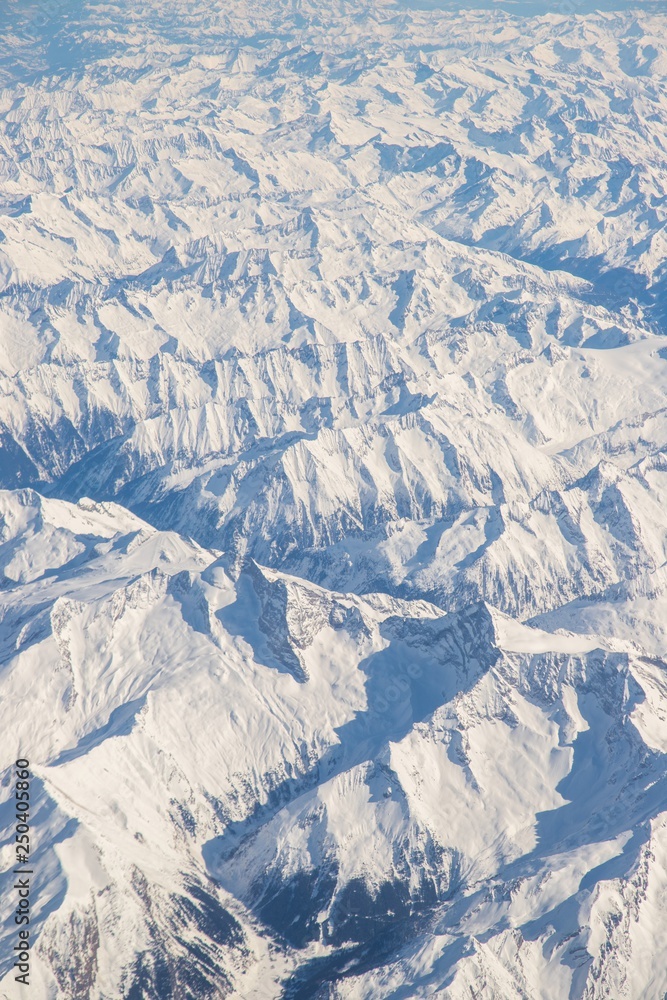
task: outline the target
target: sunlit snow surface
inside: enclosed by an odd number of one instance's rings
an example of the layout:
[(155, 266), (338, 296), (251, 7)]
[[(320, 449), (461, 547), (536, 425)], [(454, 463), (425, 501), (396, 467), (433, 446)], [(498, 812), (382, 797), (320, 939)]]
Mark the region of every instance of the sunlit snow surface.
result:
[(402, 4), (5, 1), (0, 12), (0, 724), (2, 799), (0, 997), (23, 997), (14, 980), (12, 760), (28, 755), (33, 769), (32, 1000), (325, 1000), (663, 998), (667, 990), (667, 18), (664, 3), (411, 0)]

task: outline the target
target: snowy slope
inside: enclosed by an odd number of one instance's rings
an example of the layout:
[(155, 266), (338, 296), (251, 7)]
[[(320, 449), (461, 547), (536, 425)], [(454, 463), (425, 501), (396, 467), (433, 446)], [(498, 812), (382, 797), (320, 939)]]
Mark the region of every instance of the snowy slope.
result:
[[(287, 976), (287, 995), (315, 996), (315, 985), (354, 970), (350, 995), (381, 995), (387, 984), (412, 980), (427, 960), (429, 984), (443, 974), (441, 956), (454, 953), (452, 997), (482, 963), (497, 995), (511, 995), (504, 982), (542, 983), (545, 996), (569, 983), (567, 968), (589, 955), (589, 976), (628, 976), (642, 946), (661, 962), (665, 953), (648, 885), (635, 884), (642, 863), (650, 884), (661, 879), (661, 806), (664, 794), (664, 682), (659, 664), (637, 654), (626, 642), (530, 629), (481, 604), (449, 615), (426, 603), (336, 594), (251, 563), (234, 585), (213, 553), (152, 528), (117, 507), (84, 501), (74, 507), (23, 490), (3, 495), (9, 560), (2, 630), (12, 648), (3, 683), (3, 710), (15, 718), (29, 696), (33, 709), (9, 751), (13, 757), (30, 751), (35, 759), (43, 837), (35, 860), (43, 909), (58, 908), (42, 925), (38, 948), (40, 984), (76, 996), (164, 995), (164, 982), (195, 995), (280, 995), (279, 978)], [(625, 935), (623, 955), (607, 955), (618, 929), (605, 923), (619, 894), (632, 891), (637, 931)], [(478, 936), (506, 955), (498, 969)], [(524, 973), (518, 951), (523, 939), (531, 959)], [(38, 537), (46, 571), (32, 553)], [(547, 963), (542, 955), (546, 943), (558, 955)], [(365, 984), (358, 971), (380, 967)]]
[[(9, 4), (0, 17), (0, 702), (3, 845), (11, 835), (11, 761), (24, 754), (34, 763), (35, 860), (33, 986), (35, 1000), (172, 1000), (214, 998), (661, 998), (667, 993), (667, 522), (667, 243), (667, 16), (659, 4), (499, 4), (141, 3)], [(3, 847), (0, 996), (18, 997), (8, 958), (15, 936), (9, 848)]]

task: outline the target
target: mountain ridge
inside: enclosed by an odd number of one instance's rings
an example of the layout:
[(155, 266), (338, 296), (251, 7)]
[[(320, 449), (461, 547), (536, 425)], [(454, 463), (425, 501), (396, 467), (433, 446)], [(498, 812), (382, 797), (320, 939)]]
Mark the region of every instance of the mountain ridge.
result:
[(30, 758), (34, 862), (30, 988), (38, 1000), (364, 1000), (435, 997), (661, 1000), (667, 989), (665, 654), (667, 631), (665, 248), (665, 15), (658, 4), (402, 4), (216, 3), (60, 3), (6, 7), (0, 41), (0, 638), (2, 881), (0, 995), (13, 1000), (12, 759)]

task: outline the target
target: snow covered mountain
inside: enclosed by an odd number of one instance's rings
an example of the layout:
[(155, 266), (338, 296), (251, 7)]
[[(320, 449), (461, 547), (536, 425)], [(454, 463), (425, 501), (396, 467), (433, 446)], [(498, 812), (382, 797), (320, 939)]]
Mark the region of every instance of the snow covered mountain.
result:
[(50, 0), (8, 4), (0, 14), (0, 736), (2, 799), (0, 997), (25, 997), (15, 979), (14, 760), (29, 757), (32, 769), (31, 999), (36, 1000), (363, 1000), (433, 997), (662, 1000), (667, 994), (667, 17), (661, 3), (373, 3)]

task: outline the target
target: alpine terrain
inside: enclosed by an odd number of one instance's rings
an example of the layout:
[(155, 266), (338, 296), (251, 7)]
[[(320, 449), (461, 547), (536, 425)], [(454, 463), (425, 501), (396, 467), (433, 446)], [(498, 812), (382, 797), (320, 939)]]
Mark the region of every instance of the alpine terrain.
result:
[(4, 1000), (663, 1000), (667, 995), (667, 5), (658, 0), (5, 0), (0, 12), (0, 991)]

